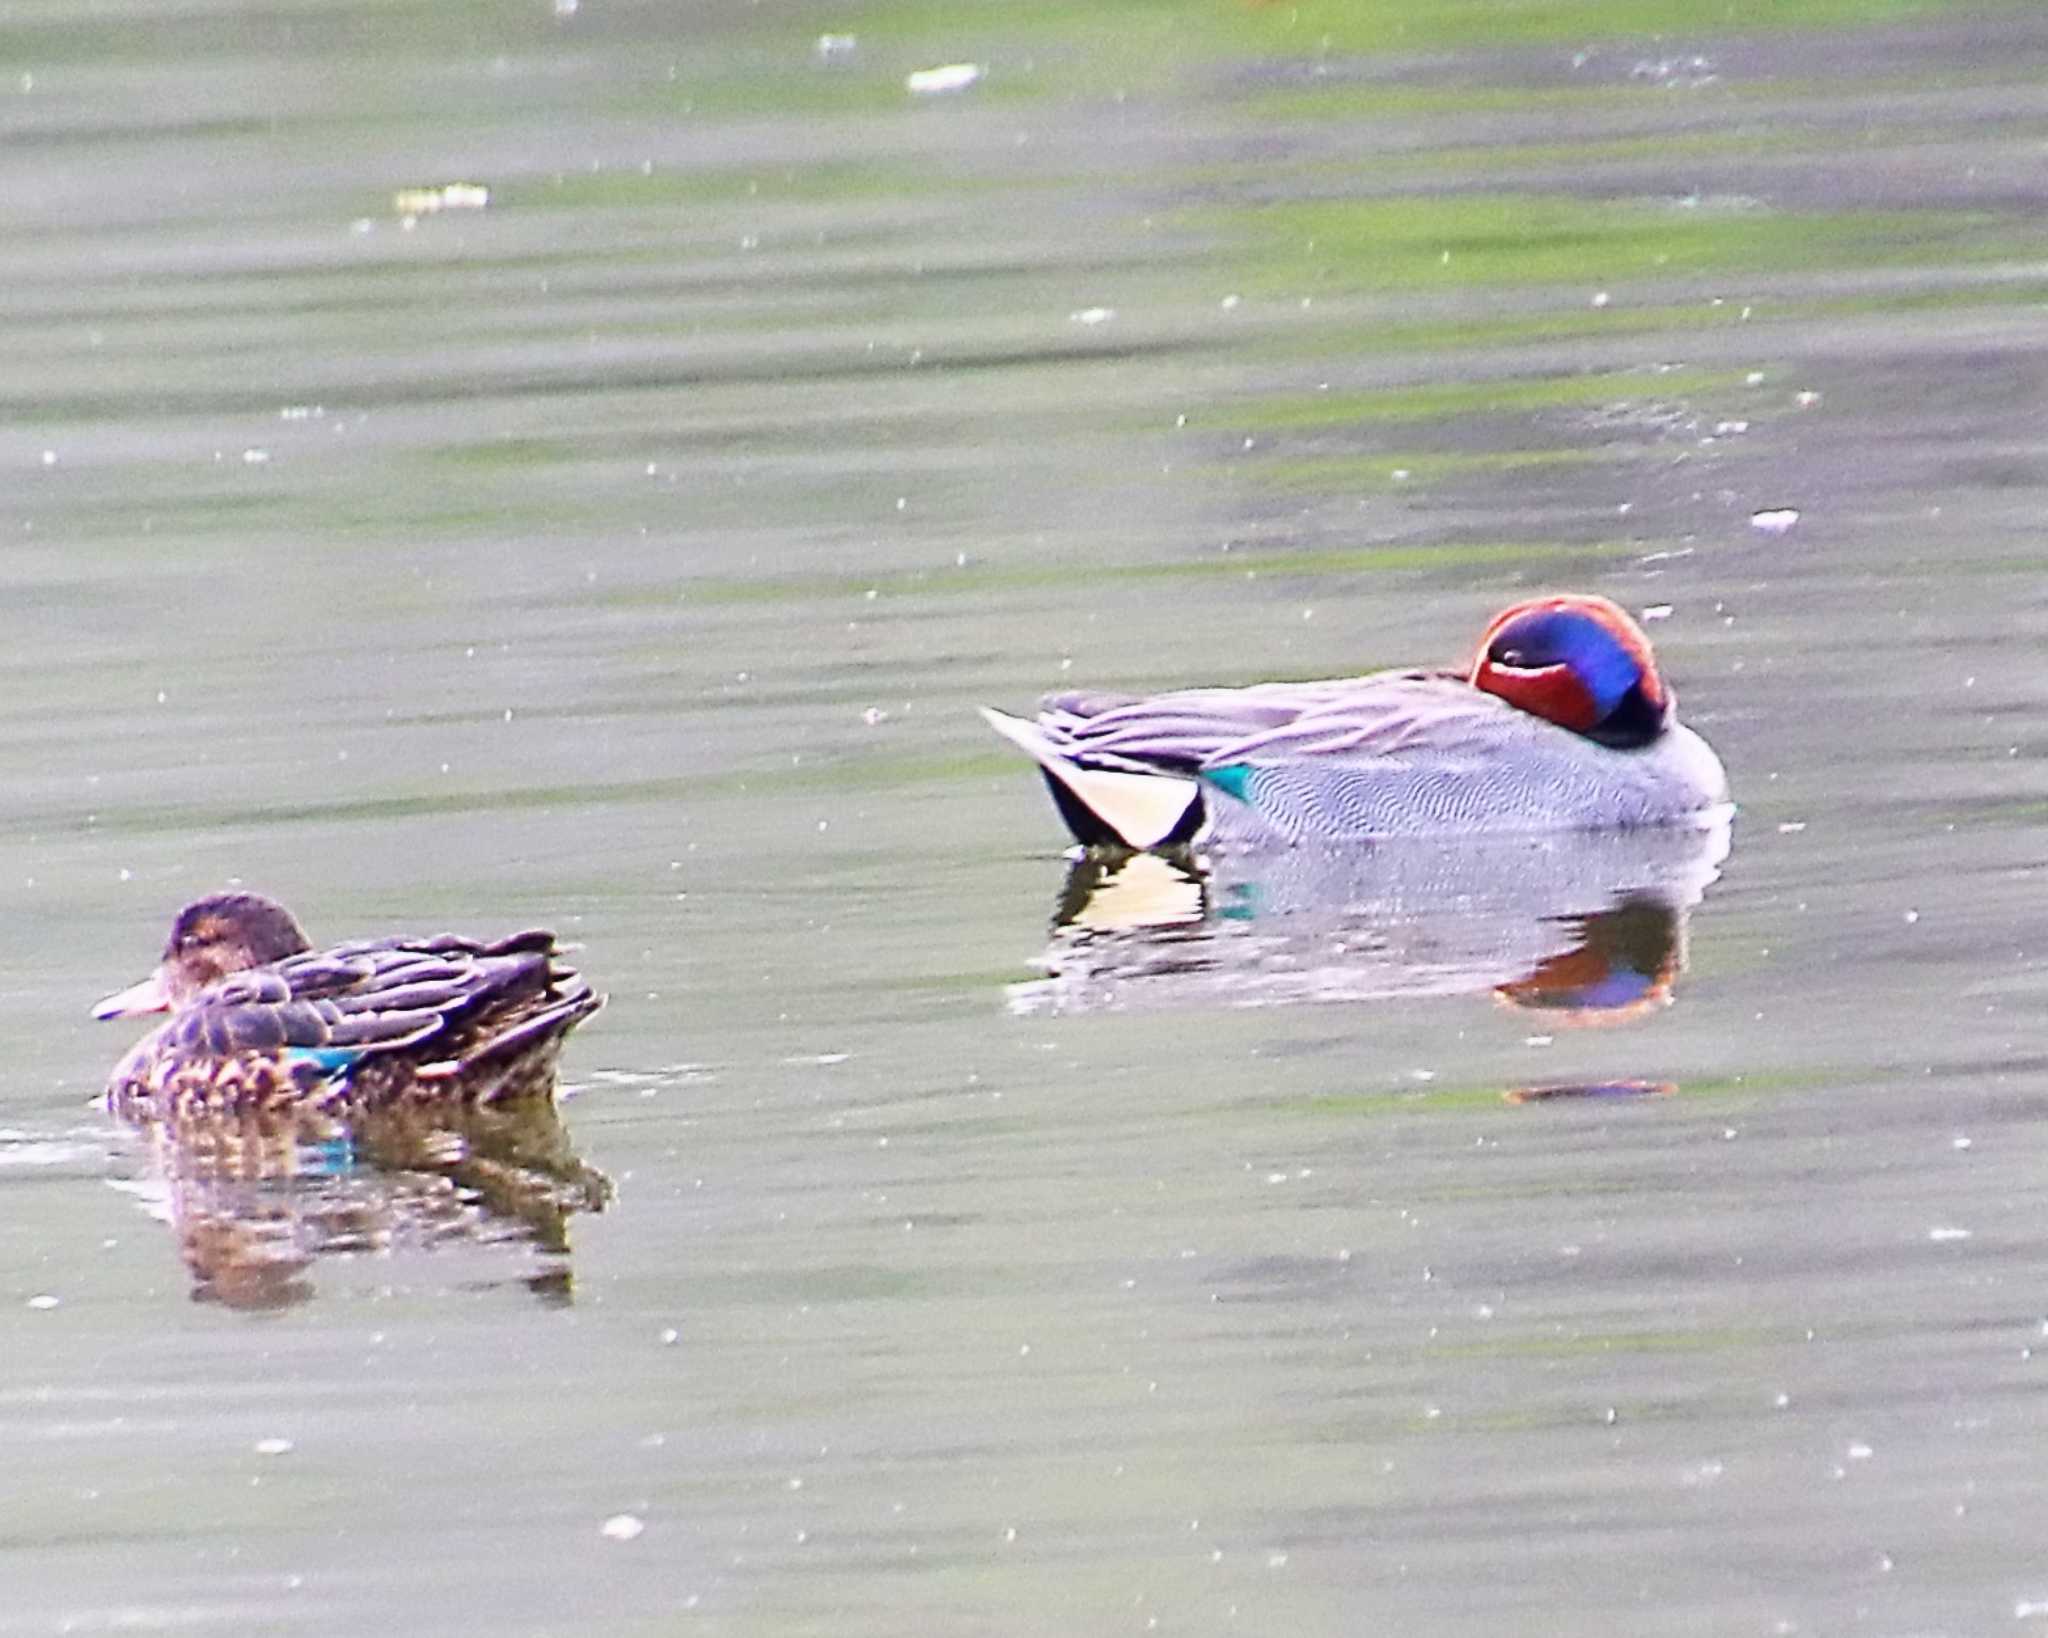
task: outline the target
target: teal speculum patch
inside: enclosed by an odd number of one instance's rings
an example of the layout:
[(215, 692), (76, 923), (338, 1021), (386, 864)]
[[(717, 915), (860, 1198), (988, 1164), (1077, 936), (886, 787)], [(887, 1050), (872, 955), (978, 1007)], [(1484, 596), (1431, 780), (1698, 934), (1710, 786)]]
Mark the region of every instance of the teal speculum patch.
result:
[(310, 1066), (324, 1078), (345, 1073), (363, 1056), (359, 1048), (293, 1048), (285, 1054), (288, 1062), (300, 1066)]
[(1236, 763), (1201, 770), (1201, 778), (1241, 802), (1249, 803), (1251, 799), (1252, 764)]

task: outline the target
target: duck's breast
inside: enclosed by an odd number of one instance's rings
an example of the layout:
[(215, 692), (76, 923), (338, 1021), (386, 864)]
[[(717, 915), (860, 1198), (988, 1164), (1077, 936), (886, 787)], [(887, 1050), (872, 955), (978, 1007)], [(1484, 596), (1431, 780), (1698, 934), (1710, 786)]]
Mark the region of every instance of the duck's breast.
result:
[(1293, 840), (1631, 827), (1679, 822), (1726, 805), (1728, 788), (1719, 761), (1696, 733), (1675, 724), (1648, 747), (1617, 751), (1531, 715), (1454, 679), (1435, 677), (1384, 678), (1339, 705), (1218, 751), (1204, 774), (1227, 795), (1211, 804), (1223, 838), (1260, 829)]

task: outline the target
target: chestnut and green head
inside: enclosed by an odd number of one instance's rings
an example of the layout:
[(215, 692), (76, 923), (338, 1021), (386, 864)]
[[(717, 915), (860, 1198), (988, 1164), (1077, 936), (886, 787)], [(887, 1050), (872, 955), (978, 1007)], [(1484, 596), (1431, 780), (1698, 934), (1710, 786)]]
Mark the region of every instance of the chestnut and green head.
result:
[(1535, 715), (1617, 750), (1650, 744), (1671, 724), (1673, 696), (1659, 674), (1648, 639), (1627, 612), (1603, 597), (1564, 594), (1521, 602), (1498, 615), (1483, 633), (1470, 671), (1471, 684)]

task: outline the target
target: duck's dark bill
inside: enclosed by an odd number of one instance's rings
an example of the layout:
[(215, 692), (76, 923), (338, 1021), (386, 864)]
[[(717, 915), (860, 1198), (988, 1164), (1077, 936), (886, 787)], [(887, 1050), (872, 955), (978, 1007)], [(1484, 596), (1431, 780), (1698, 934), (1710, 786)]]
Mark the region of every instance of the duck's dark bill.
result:
[(168, 1011), (170, 1006), (170, 998), (159, 974), (154, 974), (125, 990), (106, 996), (92, 1007), (92, 1016), (100, 1020)]

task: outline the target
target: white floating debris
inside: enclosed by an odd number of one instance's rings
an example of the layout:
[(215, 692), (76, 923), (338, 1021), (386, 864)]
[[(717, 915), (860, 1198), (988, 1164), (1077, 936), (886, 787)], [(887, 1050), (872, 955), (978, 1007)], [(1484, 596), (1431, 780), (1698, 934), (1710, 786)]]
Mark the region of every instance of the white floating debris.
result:
[(1973, 1231), (1965, 1228), (1949, 1226), (1937, 1226), (1928, 1229), (1928, 1238), (1931, 1242), (1940, 1243), (1967, 1241), (1973, 1237)]
[(1672, 604), (1658, 604), (1646, 607), (1640, 611), (1642, 620), (1646, 623), (1667, 620), (1675, 610)]
[(1611, 303), (1611, 294), (1605, 291), (1600, 291), (1593, 294), (1590, 304), (1594, 309), (1603, 309)]
[(1096, 306), (1074, 311), (1069, 314), (1070, 322), (1091, 326), (1103, 324), (1115, 318), (1117, 312), (1112, 308)]
[(552, 7), (553, 15), (559, 19), (566, 19), (575, 16), (580, 8), (580, 0), (552, 0)]
[(256, 1442), (253, 1448), (257, 1454), (267, 1456), (277, 1456), (289, 1453), (295, 1448), (291, 1440), (280, 1437), (269, 1437)]
[(634, 1540), (644, 1532), (645, 1525), (643, 1520), (633, 1515), (622, 1513), (607, 1518), (600, 1527), (600, 1533), (607, 1539), (621, 1542)]
[(32, 1310), (44, 1311), (56, 1309), (60, 1304), (60, 1300), (56, 1295), (44, 1293), (30, 1297), (25, 1305)]
[(1805, 390), (1797, 393), (1794, 400), (1798, 407), (1809, 408), (1821, 403), (1823, 395), (1816, 391)]
[(1854, 1461), (1863, 1461), (1871, 1459), (1874, 1454), (1874, 1448), (1865, 1442), (1857, 1441), (1847, 1446), (1845, 1453), (1847, 1459)]
[(821, 64), (845, 63), (857, 53), (858, 43), (856, 35), (827, 33), (818, 36), (814, 46), (814, 55)]
[(1238, 308), (1241, 304), (1242, 299), (1240, 295), (1233, 293), (1222, 297), (1220, 304), (1221, 308), (1226, 311), (1232, 311)]
[(1752, 528), (1760, 532), (1773, 535), (1783, 535), (1798, 523), (1800, 516), (1799, 510), (1792, 508), (1780, 508), (1759, 511), (1752, 514), (1749, 521)]
[(468, 183), (451, 183), (438, 187), (401, 189), (393, 195), (393, 210), (404, 218), (435, 214), (447, 210), (482, 210), (489, 204), (489, 190), (485, 186)]
[(956, 93), (971, 87), (984, 76), (984, 66), (974, 63), (954, 63), (916, 71), (906, 76), (905, 87), (912, 95), (934, 95)]
[(1751, 423), (1745, 419), (1719, 420), (1714, 427), (1715, 435), (1734, 435), (1748, 432)]
[(243, 449), (242, 459), (245, 464), (252, 465), (267, 464), (271, 457), (270, 452), (266, 449), (255, 447)]
[(1800, 821), (1781, 822), (1777, 827), (1778, 833), (1787, 835), (1802, 833), (1807, 827), (1806, 822)]

